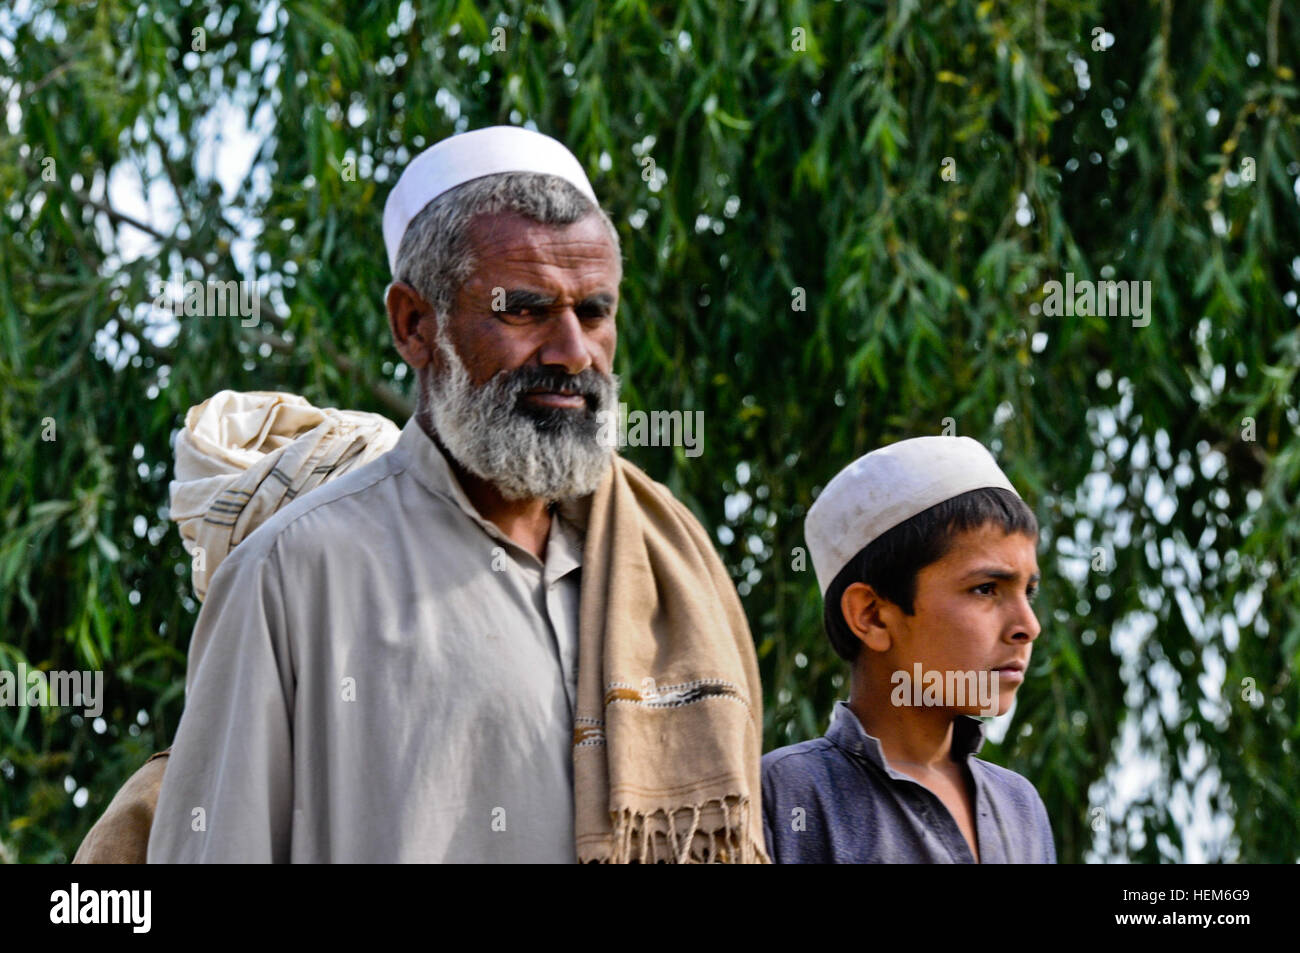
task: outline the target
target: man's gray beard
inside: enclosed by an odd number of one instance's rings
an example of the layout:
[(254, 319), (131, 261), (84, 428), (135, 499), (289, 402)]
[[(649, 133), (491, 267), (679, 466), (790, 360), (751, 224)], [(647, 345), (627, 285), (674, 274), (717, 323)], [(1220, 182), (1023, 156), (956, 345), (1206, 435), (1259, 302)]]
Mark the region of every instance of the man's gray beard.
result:
[(618, 376), (584, 372), (581, 387), (592, 392), (587, 410), (558, 410), (544, 421), (519, 409), (523, 388), (504, 371), (476, 388), (441, 322), (436, 341), (446, 363), (446, 372), (438, 376), (430, 369), (422, 386), (425, 407), (436, 434), (455, 461), (476, 476), (494, 485), (505, 499), (569, 500), (594, 493), (612, 460), (614, 444), (600, 440), (596, 411), (608, 411), (607, 419), (615, 419), (619, 386)]

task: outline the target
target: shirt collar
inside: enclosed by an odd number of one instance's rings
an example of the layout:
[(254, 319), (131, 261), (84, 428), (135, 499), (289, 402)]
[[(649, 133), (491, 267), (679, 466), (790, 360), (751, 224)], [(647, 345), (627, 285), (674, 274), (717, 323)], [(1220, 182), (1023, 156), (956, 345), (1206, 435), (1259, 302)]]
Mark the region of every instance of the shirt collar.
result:
[[(457, 507), (491, 537), (521, 552), (526, 552), (490, 521), (483, 518), (468, 496), (439, 445), (427, 435), (414, 413), (405, 424), (395, 449), (406, 455), (411, 473), (425, 489)], [(581, 535), (584, 528), (586, 511), (590, 500), (559, 504), (554, 512), (562, 518), (553, 520), (546, 553), (545, 576), (549, 583), (581, 565), (582, 549)]]
[[(852, 756), (869, 761), (893, 777), (906, 777), (888, 765), (879, 739), (866, 732), (856, 715), (844, 700), (836, 703), (825, 737), (839, 748)], [(984, 742), (985, 726), (978, 718), (962, 715), (953, 720), (952, 754), (955, 760), (965, 761), (967, 757), (978, 753)]]

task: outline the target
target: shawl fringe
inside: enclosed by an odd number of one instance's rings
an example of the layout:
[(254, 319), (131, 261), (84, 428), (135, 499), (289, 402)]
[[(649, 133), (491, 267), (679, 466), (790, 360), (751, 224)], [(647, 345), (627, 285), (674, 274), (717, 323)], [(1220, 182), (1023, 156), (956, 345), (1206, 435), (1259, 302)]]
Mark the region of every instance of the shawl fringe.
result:
[[(578, 858), (581, 863), (761, 863), (762, 852), (748, 836), (751, 806), (749, 798), (731, 795), (673, 809), (659, 808), (651, 812), (639, 812), (628, 808), (611, 813), (612, 849), (597, 849)], [(722, 828), (701, 829), (701, 816), (711, 808), (722, 813), (724, 820)]]

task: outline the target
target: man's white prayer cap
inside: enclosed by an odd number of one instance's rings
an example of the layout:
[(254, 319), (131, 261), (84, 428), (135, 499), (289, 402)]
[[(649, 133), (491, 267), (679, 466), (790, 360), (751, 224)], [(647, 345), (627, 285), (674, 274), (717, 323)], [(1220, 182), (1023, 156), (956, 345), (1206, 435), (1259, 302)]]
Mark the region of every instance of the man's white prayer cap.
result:
[(407, 165), (386, 201), (383, 217), (383, 232), (390, 268), (394, 274), (401, 241), (411, 220), (434, 198), (463, 183), (489, 175), (508, 172), (531, 172), (555, 175), (569, 182), (597, 205), (595, 194), (579, 161), (562, 143), (541, 133), (514, 126), (494, 126), (450, 136), (424, 150)]
[(805, 521), (805, 536), (822, 594), (854, 556), (888, 530), (938, 504), (972, 490), (994, 487), (1017, 493), (986, 447), (970, 437), (928, 436), (899, 441), (862, 456), (841, 470), (827, 485), (810, 508)]

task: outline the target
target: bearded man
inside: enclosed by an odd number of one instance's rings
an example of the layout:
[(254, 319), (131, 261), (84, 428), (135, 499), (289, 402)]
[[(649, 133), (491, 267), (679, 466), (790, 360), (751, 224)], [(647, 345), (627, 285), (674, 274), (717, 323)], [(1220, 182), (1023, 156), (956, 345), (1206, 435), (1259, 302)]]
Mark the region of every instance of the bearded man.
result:
[(191, 642), (186, 705), (163, 780), (148, 847), (149, 862), (377, 862), (766, 861), (759, 805), (761, 695), (754, 649), (738, 598), (702, 527), (668, 491), (617, 455), (602, 425), (617, 411), (616, 314), (622, 270), (618, 238), (576, 158), (556, 140), (521, 128), (493, 127), (448, 138), (416, 157), (404, 171), (385, 206), (384, 233), (393, 279), (385, 301), (396, 348), (418, 377), (418, 406), (392, 451), (286, 505), (238, 545), (215, 571)]

